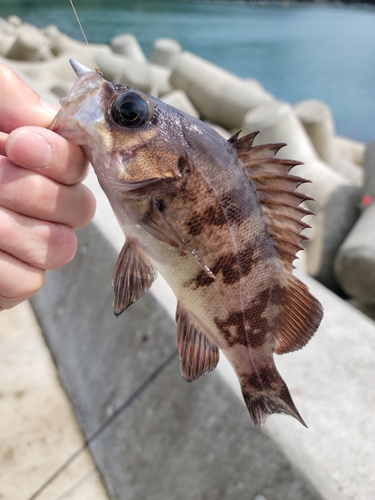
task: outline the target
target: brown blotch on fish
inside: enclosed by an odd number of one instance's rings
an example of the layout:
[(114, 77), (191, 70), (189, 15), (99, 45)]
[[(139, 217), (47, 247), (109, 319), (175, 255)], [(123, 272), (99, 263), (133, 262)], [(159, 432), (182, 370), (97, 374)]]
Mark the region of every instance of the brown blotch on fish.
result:
[(242, 387), (244, 390), (249, 391), (253, 390), (253, 392), (262, 391), (265, 386), (270, 390), (274, 389), (275, 390), (277, 389), (275, 384), (278, 380), (277, 371), (276, 373), (273, 366), (271, 367), (264, 367), (253, 373), (250, 376), (242, 378), (247, 381), (242, 383)]
[[(266, 257), (259, 254), (255, 256), (256, 247), (250, 245), (241, 252), (225, 254), (219, 257), (215, 264), (210, 269), (215, 276), (218, 276), (221, 271), (222, 275), (222, 280), (225, 285), (232, 285), (238, 282), (243, 277), (248, 275), (251, 271), (254, 265), (262, 260)], [(193, 280), (188, 283), (189, 287), (192, 283), (196, 288), (208, 286), (215, 281), (209, 278), (206, 274), (200, 271)]]
[(252, 307), (247, 309), (231, 312), (224, 320), (217, 317), (214, 318), (215, 323), (230, 347), (237, 345), (249, 346), (255, 349), (259, 348), (264, 345), (267, 339), (267, 335), (273, 326), (272, 318), (263, 316), (270, 304), (276, 306), (281, 304), (281, 297), (279, 294), (280, 288), (276, 287), (273, 289), (266, 288), (255, 297)]
[(196, 211), (191, 218), (186, 224), (188, 227), (188, 231), (190, 235), (195, 236), (200, 235), (207, 227), (214, 226), (221, 227), (228, 222), (227, 221), (222, 208), (220, 204), (216, 204), (205, 209), (202, 213)]
[(228, 192), (220, 197), (220, 203), (225, 213), (226, 219), (229, 225), (237, 224), (241, 224), (245, 220), (242, 207), (237, 204), (237, 198), (242, 194), (239, 192)]

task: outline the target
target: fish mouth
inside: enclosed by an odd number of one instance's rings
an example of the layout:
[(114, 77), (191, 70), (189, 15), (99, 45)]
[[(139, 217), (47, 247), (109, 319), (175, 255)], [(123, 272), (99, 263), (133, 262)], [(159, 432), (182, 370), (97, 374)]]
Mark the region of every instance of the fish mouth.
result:
[(153, 178), (134, 181), (127, 181), (116, 179), (106, 173), (102, 172), (100, 176), (105, 184), (115, 190), (129, 192), (139, 190), (147, 187), (161, 181), (161, 178)]

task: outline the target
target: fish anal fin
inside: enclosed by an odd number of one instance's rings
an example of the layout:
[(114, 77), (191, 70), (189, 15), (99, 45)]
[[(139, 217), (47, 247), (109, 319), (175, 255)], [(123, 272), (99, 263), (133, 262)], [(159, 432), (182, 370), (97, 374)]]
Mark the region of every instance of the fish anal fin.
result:
[(192, 316), (190, 312), (186, 310), (178, 304), (176, 313), (177, 333), (177, 341), (180, 358), (180, 364), (181, 374), (184, 379), (188, 381), (194, 380), (214, 369), (219, 361), (219, 351), (217, 345), (211, 342), (195, 323), (197, 323)]
[(186, 253), (190, 253), (209, 277), (215, 279), (215, 277), (196, 250), (189, 246), (168, 221), (159, 209), (155, 200), (151, 200), (150, 206), (149, 210), (140, 223), (141, 227), (155, 238), (158, 240), (163, 242)]
[(320, 303), (310, 292), (307, 286), (292, 274), (288, 274), (288, 284), (284, 291), (282, 303), (282, 312), (280, 318), (280, 325), (276, 340), (275, 350), (276, 354), (283, 354), (300, 349), (305, 346), (314, 334), (320, 324), (323, 314), (323, 309)]
[(307, 226), (301, 219), (306, 215), (313, 213), (299, 206), (301, 203), (312, 199), (311, 197), (295, 190), (302, 184), (309, 181), (303, 178), (288, 174), (291, 168), (302, 163), (297, 161), (279, 158), (275, 158), (277, 151), (286, 144), (268, 144), (256, 146), (249, 146), (253, 140), (253, 134), (250, 134), (249, 141), (245, 140), (247, 136), (233, 140), (232, 144), (237, 150), (238, 159), (250, 181), (256, 190), (264, 217), (274, 241), (274, 245), (286, 267), (291, 272), (293, 268), (293, 261), (296, 257), (296, 253), (301, 249), (300, 242), (305, 238), (301, 233)]
[(127, 239), (124, 244), (116, 263), (112, 279), (112, 285), (114, 288), (113, 312), (117, 317), (119, 315), (132, 304), (138, 300), (149, 288), (157, 276), (157, 272), (147, 257), (139, 246), (131, 239)]

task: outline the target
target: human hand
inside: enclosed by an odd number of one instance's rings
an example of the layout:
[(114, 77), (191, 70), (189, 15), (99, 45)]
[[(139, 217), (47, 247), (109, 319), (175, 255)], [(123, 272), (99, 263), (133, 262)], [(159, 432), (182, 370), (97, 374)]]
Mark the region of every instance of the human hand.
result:
[(44, 107), (38, 95), (32, 90), (7, 66), (0, 64), (0, 310), (10, 308), (28, 298), (44, 285), (46, 270), (56, 269), (68, 263), (76, 253), (77, 241), (73, 228), (82, 227), (92, 219), (95, 209), (95, 200), (88, 188), (80, 183), (87, 173), (87, 162), (82, 149), (46, 128), (51, 122), (56, 112), (48, 105)]

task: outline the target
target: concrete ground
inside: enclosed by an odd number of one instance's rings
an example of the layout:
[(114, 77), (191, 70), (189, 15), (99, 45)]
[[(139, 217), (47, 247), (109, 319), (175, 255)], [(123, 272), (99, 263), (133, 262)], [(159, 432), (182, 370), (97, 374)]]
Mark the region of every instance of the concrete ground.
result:
[[(61, 385), (50, 353), (46, 345), (30, 304), (26, 302), (11, 310), (0, 312), (0, 500), (29, 500), (36, 498), (43, 500), (107, 500), (107, 496), (101, 482), (98, 472), (88, 451), (84, 449), (55, 479), (53, 476), (69, 458), (82, 448), (84, 440), (76, 422), (70, 403)], [(51, 483), (41, 492), (33, 497), (51, 478)]]

